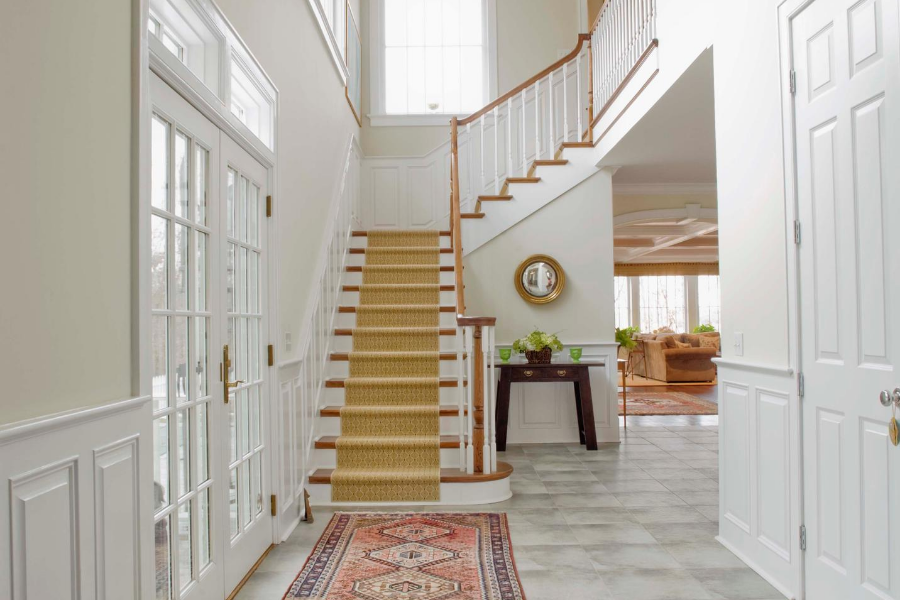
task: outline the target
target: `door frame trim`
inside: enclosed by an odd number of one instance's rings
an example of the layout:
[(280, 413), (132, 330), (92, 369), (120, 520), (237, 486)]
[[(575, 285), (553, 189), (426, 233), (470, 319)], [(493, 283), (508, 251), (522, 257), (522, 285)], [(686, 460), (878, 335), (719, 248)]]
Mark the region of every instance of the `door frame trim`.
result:
[[(783, 0), (778, 7), (778, 24), (782, 129), (783, 147), (783, 161), (786, 258), (786, 277), (788, 301), (788, 362), (798, 386), (802, 372), (802, 351), (800, 289), (800, 265), (799, 244), (795, 242), (795, 224), (799, 219), (799, 204), (797, 180), (795, 98), (789, 83), (794, 69), (793, 60), (794, 39), (792, 33), (792, 21), (816, 0)], [(798, 394), (799, 408), (799, 421), (795, 425), (797, 456), (790, 458), (796, 459), (799, 469), (799, 498), (793, 500), (800, 525), (805, 524), (805, 496), (804, 433), (803, 429), (804, 411), (802, 398)], [(799, 536), (795, 536), (794, 544), (800, 557), (797, 581), (800, 600), (806, 598), (806, 552), (800, 549)]]
[[(131, 149), (131, 202), (133, 213), (131, 224), (131, 294), (131, 380), (132, 396), (145, 398), (151, 395), (152, 359), (150, 349), (150, 243), (151, 121), (150, 72), (154, 73), (256, 160), (265, 167), (267, 191), (274, 196), (277, 185), (279, 90), (223, 13), (213, 4), (233, 48), (238, 51), (245, 62), (249, 60), (272, 93), (273, 104), (272, 127), (273, 142), (271, 151), (262, 141), (249, 137), (233, 123), (225, 104), (200, 82), (196, 85), (182, 77), (150, 49), (148, 26), (150, 0), (131, 0), (132, 10)], [(145, 486), (148, 491), (141, 499), (141, 522), (140, 589), (144, 598), (155, 596), (154, 535), (152, 486)], [(279, 332), (277, 235), (278, 203), (273, 203), (272, 217), (266, 219), (268, 243), (267, 278), (268, 341), (275, 343)], [(278, 389), (278, 367), (266, 365), (267, 391), (264, 410), (270, 417), (262, 433), (270, 450), (268, 467), (265, 471), (271, 493), (278, 488), (279, 462), (274, 449), (281, 446), (277, 428), (273, 427)], [(279, 543), (278, 518), (271, 518), (271, 543)], [(149, 452), (143, 460), (145, 472), (149, 473)]]

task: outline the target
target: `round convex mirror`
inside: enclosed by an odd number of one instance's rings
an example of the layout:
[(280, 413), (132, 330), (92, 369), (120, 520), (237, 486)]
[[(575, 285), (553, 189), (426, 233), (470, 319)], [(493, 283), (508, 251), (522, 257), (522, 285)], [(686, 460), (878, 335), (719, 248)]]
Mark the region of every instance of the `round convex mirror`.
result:
[(527, 301), (537, 304), (541, 304), (551, 302), (559, 296), (565, 284), (565, 274), (558, 262), (548, 256), (542, 255), (534, 255), (519, 265), (515, 277), (515, 282), (518, 293)]

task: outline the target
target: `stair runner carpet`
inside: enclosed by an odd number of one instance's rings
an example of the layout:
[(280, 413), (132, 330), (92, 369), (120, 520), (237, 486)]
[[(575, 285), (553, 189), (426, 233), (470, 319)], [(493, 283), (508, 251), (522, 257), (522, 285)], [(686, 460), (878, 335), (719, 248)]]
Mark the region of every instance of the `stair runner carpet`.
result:
[(419, 502), (440, 501), (439, 333), (440, 276), (439, 231), (369, 231), (351, 350), (349, 357), (349, 376), (345, 383), (345, 402), (340, 414), (341, 433), (336, 442), (337, 466), (331, 477), (332, 500), (343, 502)]

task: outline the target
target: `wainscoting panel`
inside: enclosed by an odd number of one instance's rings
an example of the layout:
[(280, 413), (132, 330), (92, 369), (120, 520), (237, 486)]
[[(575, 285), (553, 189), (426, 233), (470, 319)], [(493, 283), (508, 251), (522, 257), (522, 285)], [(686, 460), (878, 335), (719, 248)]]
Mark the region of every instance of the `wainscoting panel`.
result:
[(79, 410), (0, 428), (0, 482), (9, 492), (0, 496), (0, 565), (7, 565), (0, 572), (0, 597), (4, 600), (134, 600), (153, 597), (154, 584), (152, 519), (153, 495), (151, 416), (149, 398), (136, 398), (94, 408)]
[[(579, 439), (575, 406), (574, 386), (570, 383), (512, 383), (510, 395), (510, 410), (507, 441), (512, 444), (547, 443), (577, 443)], [(617, 372), (615, 344), (581, 344), (584, 349), (583, 360), (606, 359), (606, 368), (590, 368), (593, 406), (598, 442), (618, 442), (617, 392), (615, 376)], [(559, 354), (566, 356), (569, 350), (565, 349)]]
[(718, 360), (719, 398), (720, 530), (718, 540), (789, 598), (798, 598), (801, 587), (802, 554), (800, 550), (799, 529), (801, 524), (800, 483), (800, 408), (795, 375), (790, 370)]

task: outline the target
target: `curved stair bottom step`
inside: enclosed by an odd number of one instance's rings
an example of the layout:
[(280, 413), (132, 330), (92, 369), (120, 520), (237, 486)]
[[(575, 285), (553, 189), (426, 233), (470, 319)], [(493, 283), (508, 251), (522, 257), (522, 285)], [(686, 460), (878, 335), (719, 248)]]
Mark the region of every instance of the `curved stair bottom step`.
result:
[(512, 495), (510, 488), (510, 476), (514, 468), (506, 463), (498, 462), (498, 473), (486, 475), (475, 474), (471, 476), (455, 468), (441, 468), (440, 498), (440, 502), (410, 502), (386, 504), (331, 502), (331, 485), (327, 482), (332, 469), (319, 469), (311, 475), (306, 487), (310, 494), (310, 500), (313, 506), (412, 506), (416, 505), (451, 506), (488, 505), (508, 500)]

